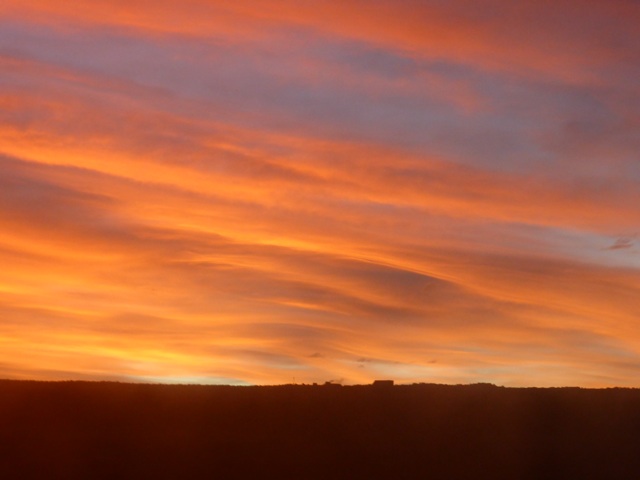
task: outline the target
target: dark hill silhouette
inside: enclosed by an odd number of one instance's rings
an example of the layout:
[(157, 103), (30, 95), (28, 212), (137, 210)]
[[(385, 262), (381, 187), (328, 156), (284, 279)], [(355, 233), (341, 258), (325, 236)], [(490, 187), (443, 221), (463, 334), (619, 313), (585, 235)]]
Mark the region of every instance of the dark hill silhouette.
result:
[(267, 387), (179, 386), (78, 382), (40, 382), (0, 381), (0, 479), (173, 479), (208, 478), (359, 479), (634, 479), (640, 476), (640, 390), (630, 389), (508, 389), (488, 385), (452, 386), (426, 384), (383, 388), (368, 386), (281, 386)]

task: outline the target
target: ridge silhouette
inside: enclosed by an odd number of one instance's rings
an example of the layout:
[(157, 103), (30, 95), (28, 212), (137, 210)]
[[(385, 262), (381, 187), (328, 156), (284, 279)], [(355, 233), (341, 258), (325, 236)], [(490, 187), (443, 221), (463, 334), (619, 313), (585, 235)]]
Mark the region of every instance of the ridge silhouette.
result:
[(640, 391), (635, 389), (505, 388), (488, 385), (452, 386), (434, 384), (329, 387), (300, 385), (249, 387), (72, 382), (0, 381), (0, 479), (189, 479), (193, 478), (372, 479), (634, 479), (640, 471)]

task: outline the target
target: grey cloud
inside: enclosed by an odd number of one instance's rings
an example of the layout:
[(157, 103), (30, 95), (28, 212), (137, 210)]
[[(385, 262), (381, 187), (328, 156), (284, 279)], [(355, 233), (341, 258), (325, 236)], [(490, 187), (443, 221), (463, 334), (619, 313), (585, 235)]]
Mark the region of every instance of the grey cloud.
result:
[(613, 244), (606, 248), (608, 250), (618, 250), (629, 249), (635, 246), (636, 240), (636, 236), (630, 237), (618, 237)]

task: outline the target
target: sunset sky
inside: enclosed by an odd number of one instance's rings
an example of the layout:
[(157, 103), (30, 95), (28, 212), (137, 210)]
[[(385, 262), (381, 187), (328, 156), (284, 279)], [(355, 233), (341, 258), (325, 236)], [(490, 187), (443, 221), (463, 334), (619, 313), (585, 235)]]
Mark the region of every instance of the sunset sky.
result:
[(0, 10), (0, 378), (110, 380), (152, 382), (264, 384), (340, 381), (350, 385), (390, 377), (398, 382), (491, 383), (510, 386), (640, 386), (640, 3), (635, 0), (233, 0), (94, 0), (88, 1), (2, 0)]

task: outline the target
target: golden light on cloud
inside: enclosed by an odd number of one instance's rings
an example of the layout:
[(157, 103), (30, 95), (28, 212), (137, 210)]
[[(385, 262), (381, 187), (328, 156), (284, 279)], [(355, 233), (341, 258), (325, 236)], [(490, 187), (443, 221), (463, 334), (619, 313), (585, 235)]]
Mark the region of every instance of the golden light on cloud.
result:
[[(486, 16), (469, 2), (381, 2), (373, 9), (356, 0), (310, 7), (287, 1), (252, 2), (96, 1), (76, 9), (45, 0), (25, 3), (9, 1), (0, 6), (0, 167), (0, 377), (49, 379), (76, 378), (205, 383), (367, 382), (385, 376), (404, 382), (491, 382), (509, 385), (636, 385), (640, 358), (640, 182), (638, 101), (638, 6), (632, 2), (563, 1), (553, 8), (534, 2), (491, 2)], [(551, 27), (540, 30), (540, 18), (549, 18)]]

